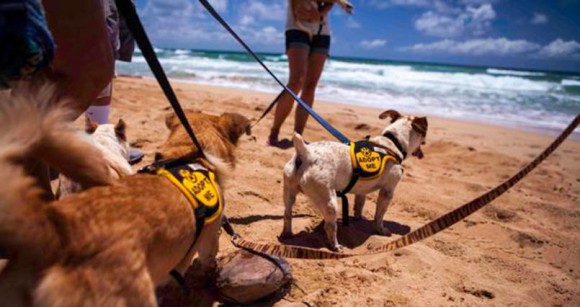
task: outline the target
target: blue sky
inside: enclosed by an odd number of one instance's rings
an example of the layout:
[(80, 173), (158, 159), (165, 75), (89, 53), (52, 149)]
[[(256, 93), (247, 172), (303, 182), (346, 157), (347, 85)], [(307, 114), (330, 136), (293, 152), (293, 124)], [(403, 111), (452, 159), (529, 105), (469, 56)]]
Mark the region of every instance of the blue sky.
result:
[[(355, 8), (354, 15), (346, 15), (337, 5), (331, 13), (332, 37), (331, 55), (341, 56), (485, 66), (495, 66), (525, 69), (542, 69), (580, 72), (580, 0), (356, 0), (351, 0)], [(203, 8), (197, 0), (137, 0), (139, 13), (154, 45), (161, 47), (240, 51), (240, 47)], [(264, 52), (284, 52), (284, 30), (287, 0), (209, 0), (212, 4), (254, 50)]]

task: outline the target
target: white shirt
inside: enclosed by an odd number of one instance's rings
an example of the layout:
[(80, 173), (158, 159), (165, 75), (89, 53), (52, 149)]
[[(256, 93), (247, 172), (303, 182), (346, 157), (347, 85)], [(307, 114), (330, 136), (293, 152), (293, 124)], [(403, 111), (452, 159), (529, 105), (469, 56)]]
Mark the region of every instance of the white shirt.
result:
[[(298, 26), (293, 14), (292, 10), (292, 6), (291, 2), (294, 0), (287, 0), (287, 11), (286, 30), (299, 30), (304, 31), (304, 28), (308, 29), (312, 35), (331, 35), (331, 32), (329, 20), (329, 12), (328, 12), (322, 16), (322, 22), (310, 22), (303, 20), (300, 21), (303, 27)], [(314, 0), (310, 2), (315, 2)]]

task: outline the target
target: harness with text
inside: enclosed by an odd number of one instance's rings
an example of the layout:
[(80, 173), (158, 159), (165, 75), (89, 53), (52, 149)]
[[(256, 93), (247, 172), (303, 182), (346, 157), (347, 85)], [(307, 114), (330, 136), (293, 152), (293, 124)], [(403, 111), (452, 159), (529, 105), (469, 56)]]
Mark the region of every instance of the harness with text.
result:
[[(147, 173), (165, 177), (178, 188), (187, 199), (193, 209), (193, 213), (196, 220), (196, 233), (193, 241), (187, 253), (194, 247), (202, 231), (204, 226), (214, 222), (222, 213), (224, 204), (215, 178), (215, 173), (211, 171), (199, 164), (181, 160), (171, 160), (167, 161), (157, 161), (152, 164), (142, 168), (138, 173)], [(179, 285), (186, 297), (189, 292), (186, 285), (184, 277), (176, 270), (172, 270), (170, 274)]]
[(343, 225), (348, 226), (349, 222), (348, 213), (348, 201), (346, 194), (355, 186), (359, 179), (362, 180), (372, 180), (381, 176), (390, 161), (394, 164), (400, 164), (403, 158), (399, 157), (395, 152), (385, 147), (366, 140), (361, 140), (354, 142), (350, 142), (350, 152), (351, 162), (353, 169), (353, 174), (346, 188), (341, 191), (337, 191), (337, 195), (341, 197), (343, 212)]
[(215, 177), (215, 173), (197, 163), (189, 163), (185, 161), (176, 160), (172, 161), (160, 161), (146, 167), (139, 171), (141, 173), (149, 173), (159, 175), (165, 177), (175, 185), (187, 199), (191, 206), (196, 220), (196, 227), (197, 229), (194, 244), (197, 240), (204, 226), (214, 222), (221, 214), (223, 210), (223, 203)]

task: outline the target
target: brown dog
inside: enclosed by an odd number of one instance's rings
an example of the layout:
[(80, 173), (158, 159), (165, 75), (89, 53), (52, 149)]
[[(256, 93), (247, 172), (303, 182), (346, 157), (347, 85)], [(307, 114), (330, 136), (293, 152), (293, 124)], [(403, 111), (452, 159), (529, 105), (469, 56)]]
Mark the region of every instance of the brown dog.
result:
[[(167, 280), (171, 269), (177, 269), (183, 273), (191, 263), (197, 251), (203, 271), (212, 271), (216, 266), (215, 258), (218, 248), (218, 231), (221, 225), (221, 214), (211, 223), (198, 230), (191, 205), (179, 189), (169, 180), (161, 176), (141, 174), (125, 177), (111, 184), (108, 170), (102, 156), (95, 152), (90, 144), (64, 123), (65, 112), (60, 109), (45, 109), (34, 100), (0, 101), (0, 184), (0, 249), (8, 251), (9, 264), (0, 275), (0, 303), (10, 306), (156, 306), (154, 287)], [(188, 118), (200, 139), (206, 158), (200, 158), (198, 151), (183, 135), (183, 127), (171, 125), (171, 136), (163, 147), (166, 152), (216, 172), (218, 182), (221, 172), (228, 170), (221, 161), (233, 163), (233, 152), (224, 149), (232, 149), (242, 133), (249, 132), (249, 121), (239, 115), (208, 116), (194, 112), (188, 112)], [(24, 157), (33, 157), (44, 161), (83, 186), (92, 188), (59, 201), (48, 204), (39, 198), (40, 191), (19, 165)]]

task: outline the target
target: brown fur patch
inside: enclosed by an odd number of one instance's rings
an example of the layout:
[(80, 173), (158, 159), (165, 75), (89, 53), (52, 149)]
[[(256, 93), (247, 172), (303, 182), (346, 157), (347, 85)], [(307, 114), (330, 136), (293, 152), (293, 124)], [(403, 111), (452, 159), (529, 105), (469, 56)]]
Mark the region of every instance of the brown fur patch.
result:
[[(225, 113), (220, 116), (212, 115), (186, 109), (185, 113), (194, 132), (204, 150), (228, 163), (235, 163), (234, 149), (240, 136), (251, 132), (249, 119), (237, 113)], [(180, 124), (176, 114), (171, 114), (166, 117), (166, 125), (170, 130), (170, 134), (166, 142), (161, 147), (159, 151), (160, 156), (164, 159), (189, 158), (193, 159), (200, 157), (199, 151), (192, 142), (184, 128)]]
[(426, 137), (428, 126), (427, 118), (425, 117), (414, 117), (412, 121), (412, 125), (413, 129), (423, 137)]
[(383, 119), (390, 118), (391, 122), (391, 123), (402, 117), (402, 116), (398, 111), (394, 110), (389, 110), (382, 112), (379, 116), (380, 119)]

